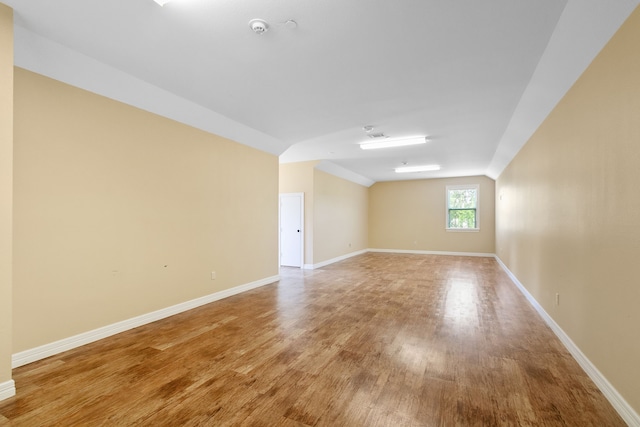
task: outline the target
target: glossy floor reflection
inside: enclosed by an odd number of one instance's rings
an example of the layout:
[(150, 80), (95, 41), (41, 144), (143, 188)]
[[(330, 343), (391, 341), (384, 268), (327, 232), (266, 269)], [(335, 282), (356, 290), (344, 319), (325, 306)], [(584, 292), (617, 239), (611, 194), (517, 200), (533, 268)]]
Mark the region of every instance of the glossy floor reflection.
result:
[(280, 282), (217, 302), (14, 370), (19, 396), (0, 403), (0, 425), (27, 426), (65, 425), (246, 426), (516, 426), (621, 426), (625, 424), (491, 257), (487, 258), (369, 253), (316, 270), (282, 269)]

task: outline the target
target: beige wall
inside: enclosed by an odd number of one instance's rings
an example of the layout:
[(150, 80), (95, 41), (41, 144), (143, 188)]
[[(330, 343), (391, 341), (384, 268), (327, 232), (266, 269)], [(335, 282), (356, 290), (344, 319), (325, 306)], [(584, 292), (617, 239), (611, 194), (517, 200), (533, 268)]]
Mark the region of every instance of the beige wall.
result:
[(281, 193), (305, 192), (305, 265), (313, 265), (367, 248), (367, 206), (368, 194), (367, 187), (362, 186), (315, 169), (319, 161), (280, 164), (279, 187)]
[(368, 188), (321, 171), (316, 170), (314, 176), (314, 237), (314, 263), (316, 264), (336, 258), (353, 252), (368, 249)]
[[(636, 265), (640, 256), (640, 117), (640, 8), (636, 10), (498, 179), (496, 193), (503, 198), (497, 202), (497, 254), (589, 359), (633, 407), (640, 413), (640, 334), (640, 283)], [(560, 293), (560, 305), (555, 305), (555, 293)]]
[(313, 251), (314, 245), (314, 234), (313, 230), (314, 224), (314, 166), (319, 162), (315, 161), (303, 162), (283, 164), (279, 165), (279, 193), (304, 193), (304, 239), (305, 251), (303, 264), (312, 264), (314, 255)]
[(12, 329), (12, 243), (13, 165), (13, 22), (12, 9), (0, 3), (0, 384), (11, 380)]
[[(458, 252), (488, 253), (493, 254), (495, 250), (494, 189), (494, 180), (484, 176), (384, 182), (375, 183), (369, 190), (369, 244), (371, 248), (380, 249), (412, 250)], [(446, 231), (446, 185), (478, 184), (480, 188), (479, 215), (480, 231)]]
[[(14, 353), (232, 287), (277, 275), (277, 226), (278, 162), (277, 157), (18, 68), (15, 69), (15, 92), (14, 341)], [(217, 271), (217, 280), (211, 280), (211, 271)]]

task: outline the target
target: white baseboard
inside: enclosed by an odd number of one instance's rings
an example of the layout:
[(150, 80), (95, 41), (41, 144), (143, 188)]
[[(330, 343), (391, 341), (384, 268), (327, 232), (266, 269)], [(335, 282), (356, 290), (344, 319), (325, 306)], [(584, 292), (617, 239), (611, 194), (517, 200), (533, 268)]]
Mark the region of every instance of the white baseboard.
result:
[(369, 250), (365, 249), (363, 250), (357, 251), (324, 261), (316, 264), (304, 264), (303, 268), (311, 270), (323, 267), (352, 257), (366, 253)]
[(367, 250), (368, 252), (389, 253), (413, 254), (430, 255), (464, 256), (481, 257), (489, 257), (494, 258), (496, 254), (490, 253), (466, 252), (457, 252), (437, 251), (415, 250), (389, 249), (373, 249), (371, 248)]
[(219, 300), (269, 284), (279, 281), (280, 276), (273, 276), (264, 279), (241, 285), (205, 296), (142, 315), (70, 337), (51, 343), (17, 353), (12, 355), (12, 367), (14, 368), (93, 342), (167, 317)]
[(10, 380), (0, 384), (0, 401), (7, 399), (14, 396), (16, 393), (15, 383), (14, 380)]
[(625, 422), (631, 427), (640, 427), (640, 417), (604, 376), (582, 352), (579, 348), (544, 309), (510, 270), (506, 266), (498, 256), (494, 256), (496, 260), (506, 273), (564, 345), (573, 357), (596, 385)]

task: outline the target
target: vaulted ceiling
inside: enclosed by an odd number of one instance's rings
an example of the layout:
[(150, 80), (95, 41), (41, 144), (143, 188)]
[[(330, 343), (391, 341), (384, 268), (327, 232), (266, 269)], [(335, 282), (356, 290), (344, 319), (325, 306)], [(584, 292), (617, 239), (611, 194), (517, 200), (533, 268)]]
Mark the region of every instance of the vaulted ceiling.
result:
[[(280, 156), (281, 162), (320, 160), (323, 168), (365, 185), (379, 181), (486, 174), (495, 179), (631, 12), (640, 0), (453, 0), (277, 0), (173, 0), (162, 7), (152, 0), (0, 0), (14, 8), (16, 31), (15, 61), (16, 65), (235, 140)], [(362, 151), (357, 144), (369, 139), (362, 127), (368, 125), (388, 137), (426, 135), (429, 143), (412, 147)], [(399, 175), (393, 170), (402, 165), (440, 164), (440, 171)], [(257, 17), (266, 21), (270, 28), (263, 34), (254, 33), (248, 23)]]

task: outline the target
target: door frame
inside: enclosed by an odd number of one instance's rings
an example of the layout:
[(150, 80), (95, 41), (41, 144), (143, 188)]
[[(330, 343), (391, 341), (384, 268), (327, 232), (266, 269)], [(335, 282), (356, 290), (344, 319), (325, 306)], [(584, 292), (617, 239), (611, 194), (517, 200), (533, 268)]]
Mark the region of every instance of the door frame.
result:
[(282, 267), (281, 260), (282, 257), (281, 244), (282, 224), (281, 203), (282, 196), (290, 197), (295, 196), (300, 198), (300, 246), (300, 264), (299, 268), (304, 268), (305, 258), (305, 227), (304, 229), (305, 221), (304, 211), (305, 201), (303, 192), (298, 192), (296, 193), (279, 193), (278, 214), (278, 266)]

